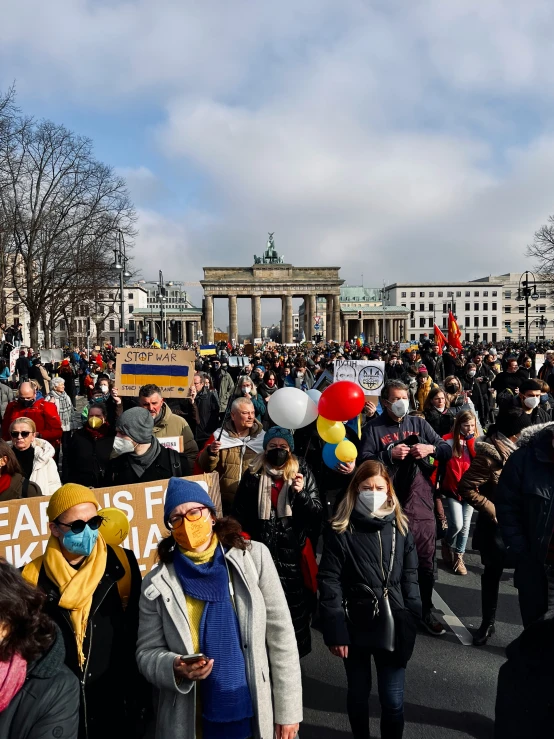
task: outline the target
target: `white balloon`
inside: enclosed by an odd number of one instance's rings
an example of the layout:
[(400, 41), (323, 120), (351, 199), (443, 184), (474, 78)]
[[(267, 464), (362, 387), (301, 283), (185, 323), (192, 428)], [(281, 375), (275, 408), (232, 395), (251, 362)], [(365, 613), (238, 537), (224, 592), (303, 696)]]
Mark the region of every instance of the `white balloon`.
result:
[(306, 392), (306, 393), (312, 400), (316, 405), (319, 403), (319, 399), (321, 398), (322, 393), (316, 389), (311, 389)]
[(318, 415), (317, 405), (314, 402), (306, 393), (299, 389), (295, 388), (281, 388), (271, 395), (268, 405), (268, 412), (270, 417), (275, 424), (288, 429), (298, 429), (308, 425), (317, 419)]

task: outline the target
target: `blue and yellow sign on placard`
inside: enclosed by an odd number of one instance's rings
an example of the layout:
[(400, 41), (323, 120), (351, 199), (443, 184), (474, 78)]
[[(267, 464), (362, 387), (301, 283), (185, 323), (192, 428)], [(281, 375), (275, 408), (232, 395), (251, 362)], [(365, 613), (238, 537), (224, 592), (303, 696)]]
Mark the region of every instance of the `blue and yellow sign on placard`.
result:
[(195, 353), (183, 350), (177, 351), (149, 348), (147, 349), (122, 349), (117, 352), (115, 382), (122, 396), (137, 396), (141, 387), (147, 384), (154, 384), (160, 387), (165, 398), (184, 397), (188, 396), (194, 373)]

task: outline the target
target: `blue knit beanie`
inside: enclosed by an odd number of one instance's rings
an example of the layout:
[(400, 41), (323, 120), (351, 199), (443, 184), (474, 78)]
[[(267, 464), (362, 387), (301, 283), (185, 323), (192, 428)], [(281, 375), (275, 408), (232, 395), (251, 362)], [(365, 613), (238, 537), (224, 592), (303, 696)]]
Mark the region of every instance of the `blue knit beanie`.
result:
[(167, 522), (172, 511), (178, 506), (185, 503), (193, 502), (207, 507), (215, 513), (215, 507), (214, 503), (202, 486), (194, 481), (173, 477), (169, 479), (164, 506), (164, 523), (167, 528)]
[(293, 436), (290, 430), (279, 426), (275, 426), (266, 431), (263, 440), (263, 447), (265, 451), (269, 442), (270, 441), (275, 438), (281, 438), (285, 440), (288, 444), (291, 452), (295, 451), (294, 450), (294, 443)]

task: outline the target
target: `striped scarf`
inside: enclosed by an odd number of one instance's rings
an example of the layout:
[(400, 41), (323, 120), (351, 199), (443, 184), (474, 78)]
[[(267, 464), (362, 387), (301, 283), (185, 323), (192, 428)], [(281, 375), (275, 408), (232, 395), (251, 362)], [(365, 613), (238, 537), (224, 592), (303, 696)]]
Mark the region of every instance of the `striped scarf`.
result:
[(46, 396), (45, 400), (53, 403), (56, 405), (60, 419), (63, 431), (70, 431), (73, 427), (72, 423), (74, 411), (73, 406), (69, 397), (65, 392), (61, 393), (61, 394), (54, 391)]

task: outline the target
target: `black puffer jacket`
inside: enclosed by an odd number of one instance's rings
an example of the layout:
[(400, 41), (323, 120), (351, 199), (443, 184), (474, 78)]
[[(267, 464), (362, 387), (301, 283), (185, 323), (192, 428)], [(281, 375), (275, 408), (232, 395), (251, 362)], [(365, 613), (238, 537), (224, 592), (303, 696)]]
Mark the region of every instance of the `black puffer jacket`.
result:
[(310, 616), (309, 596), (305, 588), (301, 567), (301, 552), (308, 537), (315, 543), (318, 539), (321, 527), (322, 515), (322, 507), (314, 476), (305, 463), (301, 462), (299, 471), (304, 477), (304, 489), (299, 493), (291, 493), (289, 500), (292, 511), (292, 517), (278, 518), (273, 506), (268, 520), (261, 520), (258, 516), (258, 494), (260, 475), (248, 471), (243, 475), (234, 500), (233, 514), (240, 522), (244, 531), (248, 533), (252, 539), (263, 543), (269, 548), (276, 566), (287, 599), (295, 630), (300, 656), (304, 656), (311, 651), (311, 639), (309, 622)]
[(62, 636), (58, 628), (56, 639), (48, 651), (38, 660), (28, 665), (25, 683), (6, 709), (0, 715), (0, 738), (5, 739), (50, 739), (54, 737), (62, 737), (66, 739), (76, 739), (79, 725), (79, 681), (64, 663), (65, 650)]
[[(319, 568), (320, 611), (323, 627), (323, 635), (326, 646), (363, 645), (364, 635), (356, 631), (347, 621), (343, 606), (343, 597), (349, 586), (360, 583), (360, 573), (365, 576), (365, 584), (372, 588), (378, 597), (382, 597), (384, 577), (381, 568), (381, 545), (383, 558), (382, 568), (386, 575), (390, 566), (394, 513), (390, 514), (382, 519), (361, 515), (355, 509), (350, 516), (350, 529), (340, 535), (329, 527), (326, 533), (324, 548)], [(389, 583), (390, 605), (395, 620), (396, 636), (395, 656), (399, 666), (405, 666), (413, 651), (416, 634), (416, 623), (421, 617), (421, 602), (418, 585), (418, 557), (413, 538), (409, 531), (405, 537), (397, 530), (397, 535), (394, 564)]]
[(100, 437), (92, 433), (85, 427), (76, 431), (71, 438), (68, 455), (69, 461), (69, 481), (93, 488), (103, 487), (108, 484), (107, 473), (115, 436), (111, 434), (107, 434)]
[(455, 420), (454, 414), (448, 409), (446, 409), (443, 414), (434, 407), (432, 407), (425, 411), (425, 419), (437, 434), (442, 437), (446, 436), (452, 430)]
[(127, 609), (123, 609), (117, 583), (124, 575), (124, 570), (113, 548), (109, 547), (105, 572), (94, 593), (83, 646), (83, 650), (87, 659), (83, 670), (79, 667), (75, 637), (67, 609), (59, 607), (60, 593), (58, 587), (51, 581), (42, 566), (37, 584), (47, 595), (45, 611), (58, 625), (62, 633), (66, 654), (65, 663), (81, 681), (81, 713), (79, 739), (114, 739), (128, 735), (129, 724), (146, 704), (147, 688), (136, 667), (135, 654), (138, 625), (138, 604), (142, 580), (136, 559), (130, 550), (126, 550), (131, 570), (131, 586)]
[(543, 426), (533, 426), (523, 431), (518, 441), (518, 449), (511, 454), (504, 467), (498, 483), (496, 494), (496, 510), (502, 536), (508, 550), (517, 562), (541, 565), (545, 562), (552, 533), (554, 529), (554, 452), (553, 448), (554, 424), (550, 423)]

